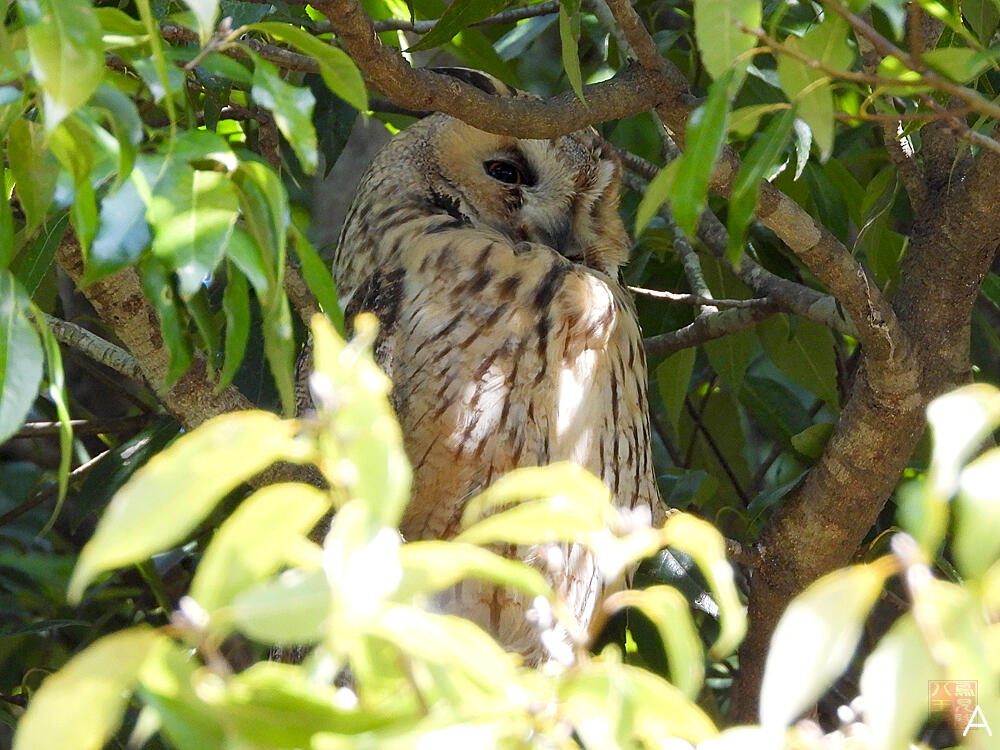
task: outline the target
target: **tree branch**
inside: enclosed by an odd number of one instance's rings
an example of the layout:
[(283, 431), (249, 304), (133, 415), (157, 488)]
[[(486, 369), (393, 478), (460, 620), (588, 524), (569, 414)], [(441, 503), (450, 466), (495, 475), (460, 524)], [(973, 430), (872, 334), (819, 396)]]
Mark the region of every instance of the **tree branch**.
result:
[(644, 339), (644, 347), (648, 356), (652, 357), (668, 354), (686, 348), (696, 346), (705, 342), (749, 327), (779, 311), (779, 307), (769, 300), (759, 300), (760, 304), (749, 307), (739, 307), (719, 312), (700, 315), (692, 323), (677, 330)]
[(60, 343), (73, 347), (88, 357), (133, 380), (142, 382), (143, 378), (141, 369), (136, 359), (128, 352), (80, 326), (43, 313), (43, 320)]

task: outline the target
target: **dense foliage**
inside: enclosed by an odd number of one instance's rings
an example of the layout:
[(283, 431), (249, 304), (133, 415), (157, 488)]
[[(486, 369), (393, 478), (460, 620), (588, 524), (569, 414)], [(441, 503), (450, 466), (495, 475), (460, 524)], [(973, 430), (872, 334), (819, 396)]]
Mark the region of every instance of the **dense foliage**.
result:
[[(918, 439), (930, 399), (968, 380), (1000, 383), (1000, 280), (995, 267), (1000, 179), (996, 0), (763, 3), (758, 0), (655, 0), (595, 2), (370, 1), (274, 2), (233, 0), (5, 0), (0, 35), (0, 134), (4, 191), (0, 210), (0, 717), (11, 730), (29, 705), (18, 747), (100, 747), (106, 736), (177, 747), (286, 747), (436, 743), (626, 747), (674, 736), (709, 747), (778, 747), (780, 731), (820, 699), (822, 725), (855, 739), (801, 728), (789, 747), (852, 742), (904, 748), (928, 719), (928, 680), (977, 681), (984, 717), (1000, 726), (996, 649), (1000, 480), (995, 448), (962, 469), (998, 424), (998, 394), (983, 384), (934, 403), (935, 448)], [(603, 114), (594, 125), (621, 150), (626, 171), (622, 211), (637, 237), (625, 278), (636, 287), (650, 362), (655, 454), (662, 497), (681, 511), (663, 530), (629, 530), (589, 480), (566, 467), (511, 477), (471, 506), (464, 540), (400, 544), (392, 532), (409, 479), (379, 379), (358, 381), (371, 367), (365, 336), (345, 346), (325, 327), (316, 371), (331, 386), (315, 420), (295, 421), (295, 361), (316, 310), (343, 331), (324, 248), (310, 241), (332, 234), (312, 196), (350, 191), (323, 182), (362, 116), (402, 128), (428, 106), (522, 135)], [(480, 631), (427, 610), (432, 594), (463, 574), (487, 576), (538, 594), (541, 629), (561, 616), (559, 603), (533, 570), (497, 559), (480, 544), (560, 529), (599, 547), (611, 573), (669, 543), (636, 577), (647, 593), (621, 596), (599, 642), (582, 637), (563, 667), (520, 668)], [(395, 65), (467, 64), (551, 100), (489, 104), (432, 76), (408, 80)], [(751, 628), (740, 656), (731, 654), (745, 626), (719, 538), (697, 516), (726, 536)], [(271, 644), (321, 644), (301, 666), (267, 662)], [(716, 737), (728, 716), (750, 720), (766, 660), (760, 727)], [(291, 465), (314, 465), (334, 489), (309, 490)], [(339, 509), (329, 535), (305, 536), (330, 507)], [(770, 632), (789, 599), (818, 578), (787, 610), (769, 655)], [(254, 475), (278, 460), (277, 483), (266, 489)], [(475, 512), (516, 500), (525, 502), (484, 521)], [(865, 714), (835, 711), (861, 693)], [(924, 737), (950, 736), (939, 721)], [(378, 37), (355, 25), (374, 18)]]

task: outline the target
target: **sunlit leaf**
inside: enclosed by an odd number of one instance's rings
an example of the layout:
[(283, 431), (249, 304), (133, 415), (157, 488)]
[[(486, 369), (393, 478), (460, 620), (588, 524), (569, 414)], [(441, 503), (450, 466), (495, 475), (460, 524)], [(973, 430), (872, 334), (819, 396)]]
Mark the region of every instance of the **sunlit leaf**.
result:
[(388, 399), (391, 383), (375, 362), (372, 351), (377, 324), (373, 316), (360, 316), (355, 322), (355, 338), (347, 344), (338, 336), (327, 319), (317, 315), (313, 321), (314, 349), (314, 373), (310, 381), (322, 417), (329, 420), (330, 430), (322, 436), (325, 460), (322, 468), (334, 485), (344, 487), (350, 496), (361, 500), (385, 526), (396, 526), (410, 495), (411, 470), (403, 446), (402, 435)]
[(339, 335), (344, 335), (344, 321), (330, 269), (315, 250), (304, 233), (293, 224), (290, 233), (293, 239), (294, 250), (301, 264), (302, 275), (325, 315), (333, 324)]
[(45, 107), (45, 127), (49, 133), (67, 116), (86, 102), (101, 82), (104, 72), (104, 59), (101, 30), (90, 3), (85, 0), (18, 0), (27, 31), (32, 71), (43, 90)]
[(907, 613), (897, 620), (865, 661), (860, 680), (860, 689), (866, 721), (872, 732), (872, 746), (888, 750), (907, 750), (928, 713), (928, 681), (942, 678), (940, 667), (935, 664), (911, 613)]
[(91, 246), (86, 269), (85, 282), (91, 282), (122, 268), (136, 261), (153, 239), (146, 217), (146, 206), (133, 180), (126, 180), (118, 189), (104, 197), (101, 201), (98, 230)]
[(691, 615), (687, 600), (678, 590), (669, 586), (653, 586), (642, 590), (629, 590), (618, 592), (607, 599), (605, 607), (612, 611), (622, 607), (634, 607), (640, 610), (657, 628), (667, 656), (672, 684), (690, 698), (696, 698), (704, 681), (704, 655), (700, 637)]
[(765, 729), (776, 730), (789, 725), (801, 712), (818, 698), (847, 666), (857, 646), (863, 624), (878, 597), (887, 578), (894, 571), (894, 562), (887, 557), (868, 565), (856, 565), (830, 573), (811, 585), (788, 605), (773, 634), (765, 668), (760, 705), (761, 724)]
[(0, 270), (0, 443), (4, 442), (21, 427), (38, 393), (43, 371), (43, 351), (37, 332), (28, 317), (29, 298), (13, 275), (8, 270)]
[(743, 254), (743, 245), (745, 234), (754, 212), (760, 181), (766, 178), (773, 167), (782, 157), (785, 145), (795, 119), (794, 109), (789, 109), (775, 116), (744, 158), (739, 171), (734, 179), (727, 218), (727, 226), (729, 233), (729, 243), (726, 254), (735, 265)]
[(199, 684), (219, 678), (210, 674), (197, 674), (202, 665), (189, 650), (166, 638), (162, 638), (153, 644), (139, 674), (139, 682), (136, 691), (148, 709), (154, 711), (160, 725), (159, 731), (179, 750), (223, 750), (225, 746), (225, 730), (197, 693)]
[(304, 170), (310, 174), (314, 173), (318, 164), (318, 152), (316, 135), (312, 120), (315, 98), (310, 89), (289, 84), (282, 78), (274, 65), (255, 55), (255, 64), (253, 78), (252, 97), (257, 104), (270, 111), (279, 130), (292, 147)]
[(419, 42), (409, 47), (408, 52), (431, 48), (447, 43), (461, 30), (477, 22), (495, 14), (511, 4), (511, 0), (457, 0), (450, 4), (432, 30), (425, 35)]
[(368, 110), (367, 92), (361, 74), (356, 65), (347, 53), (329, 43), (319, 39), (301, 28), (287, 23), (271, 22), (254, 23), (249, 28), (263, 32), (276, 39), (289, 43), (317, 61), (321, 77), (332, 92), (362, 112)]
[[(782, 89), (790, 101), (797, 105), (798, 115), (809, 125), (823, 161), (827, 159), (832, 151), (834, 134), (834, 113), (832, 92), (830, 86), (831, 74), (806, 65), (790, 54), (779, 54), (777, 64), (778, 73)], [(852, 61), (853, 54), (847, 40), (849, 28), (845, 20), (837, 14), (827, 14), (823, 21), (800, 38), (789, 36), (783, 43), (807, 58), (817, 61), (829, 68), (837, 70), (847, 69)]]
[(267, 644), (287, 646), (312, 644), (323, 637), (323, 626), (330, 614), (331, 594), (326, 577), (322, 571), (305, 572), (291, 569), (275, 580), (253, 586), (237, 596), (232, 605), (231, 615), (236, 626), (249, 637)]
[(310, 748), (313, 735), (324, 732), (350, 735), (370, 731), (397, 718), (377, 710), (349, 710), (338, 707), (337, 688), (308, 680), (303, 670), (295, 666), (264, 661), (258, 663), (232, 678), (219, 698), (215, 707), (229, 728), (251, 746), (273, 748)]
[(669, 196), (677, 176), (679, 160), (674, 160), (661, 169), (649, 184), (643, 195), (636, 213), (634, 228), (634, 234), (637, 236), (641, 234)]
[(960, 476), (958, 496), (955, 503), (956, 523), (953, 547), (956, 563), (963, 574), (970, 577), (979, 577), (996, 561), (1000, 550), (1000, 448), (993, 448), (965, 467)]
[(219, 416), (180, 438), (139, 470), (111, 501), (93, 536), (83, 549), (71, 580), (68, 595), (71, 601), (79, 601), (87, 584), (100, 573), (126, 564), (140, 562), (182, 540), (211, 510), (221, 497), (245, 480), (279, 460), (300, 461), (307, 457), (307, 447), (293, 439), (297, 425), (265, 412), (237, 412)]
[(141, 626), (105, 636), (74, 657), (60, 670), (46, 679), (33, 697), (25, 714), (19, 722), (13, 745), (13, 750), (100, 750), (118, 727), (139, 672), (152, 647), (163, 637), (155, 630)]
[(221, 526), (206, 549), (191, 585), (191, 595), (202, 607), (210, 612), (229, 603), (238, 593), (277, 571), (286, 560), (288, 549), (294, 541), (310, 530), (331, 507), (328, 494), (310, 485), (298, 483), (282, 483), (263, 488), (246, 499)]
[(821, 422), (812, 425), (791, 437), (791, 444), (799, 453), (810, 458), (817, 459), (821, 456), (826, 444), (833, 432), (834, 424)]
[(693, 17), (696, 41), (704, 66), (713, 79), (718, 79), (735, 66), (744, 71), (750, 58), (744, 58), (741, 64), (737, 65), (737, 57), (756, 47), (756, 38), (742, 29), (741, 24), (751, 30), (761, 27), (761, 0), (695, 0)]
[(193, 12), (197, 21), (200, 41), (202, 45), (206, 44), (214, 31), (219, 12), (219, 0), (184, 0), (184, 2)]
[(688, 237), (694, 236), (701, 211), (705, 206), (709, 180), (715, 161), (719, 154), (726, 135), (733, 73), (727, 73), (720, 77), (710, 86), (708, 96), (704, 103), (693, 112), (688, 122), (685, 139), (686, 147), (683, 155), (679, 157), (677, 171), (670, 190), (671, 205), (677, 224)]
[(927, 407), (927, 417), (933, 433), (933, 450), (929, 474), (932, 492), (946, 500), (956, 489), (961, 466), (983, 441), (1000, 423), (1000, 390), (988, 384), (973, 384), (964, 386), (937, 398)]
[(464, 579), (474, 578), (517, 589), (554, 601), (555, 596), (550, 586), (537, 570), (520, 561), (504, 558), (479, 546), (457, 542), (431, 540), (412, 542), (402, 546), (399, 551), (399, 559), (404, 575), (397, 596), (402, 597), (435, 593), (451, 586)]
[(28, 229), (36, 227), (42, 223), (53, 199), (59, 167), (58, 161), (46, 149), (44, 143), (44, 135), (40, 126), (23, 118), (18, 118), (10, 128), (6, 153), (8, 158), (10, 171), (14, 178), (16, 193), (27, 220)]
[(720, 659), (736, 649), (746, 632), (746, 616), (736, 588), (732, 569), (726, 557), (725, 541), (721, 535), (711, 524), (686, 513), (678, 513), (669, 517), (663, 528), (663, 538), (664, 544), (685, 553), (695, 561), (707, 582), (720, 611), (720, 631), (710, 650), (711, 656)]
[(574, 92), (580, 100), (584, 101), (582, 73), (580, 63), (578, 46), (580, 34), (580, 0), (561, 0), (559, 11), (559, 27), (563, 68)]
[(962, 83), (972, 80), (995, 64), (995, 52), (986, 56), (970, 48), (958, 47), (942, 47), (944, 48), (930, 50), (921, 54), (921, 60), (928, 65), (956, 82)]

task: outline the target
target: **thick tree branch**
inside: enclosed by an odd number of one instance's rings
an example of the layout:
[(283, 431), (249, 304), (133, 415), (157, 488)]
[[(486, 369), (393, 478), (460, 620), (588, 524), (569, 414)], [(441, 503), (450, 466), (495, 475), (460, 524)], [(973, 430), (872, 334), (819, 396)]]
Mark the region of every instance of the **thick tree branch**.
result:
[(546, 100), (502, 98), (492, 96), (453, 77), (411, 67), (399, 50), (383, 45), (377, 36), (372, 22), (356, 0), (320, 0), (312, 4), (330, 20), (340, 44), (352, 57), (369, 83), (400, 106), (417, 111), (438, 111), (453, 115), (476, 127), (493, 132), (528, 138), (552, 138), (600, 122), (629, 116), (648, 110), (653, 104), (664, 103), (687, 92), (686, 84), (680, 74), (667, 75), (637, 67), (626, 68), (607, 81), (585, 87), (586, 103), (582, 102), (570, 91)]

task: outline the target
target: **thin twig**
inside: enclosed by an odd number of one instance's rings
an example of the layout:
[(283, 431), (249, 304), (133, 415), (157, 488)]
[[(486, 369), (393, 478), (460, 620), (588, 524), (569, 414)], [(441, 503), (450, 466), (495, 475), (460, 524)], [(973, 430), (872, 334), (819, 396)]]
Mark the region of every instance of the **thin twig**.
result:
[(769, 309), (774, 309), (775, 304), (773, 300), (765, 298), (739, 299), (717, 299), (709, 297), (703, 297), (696, 295), (649, 289), (640, 287), (630, 286), (627, 288), (636, 294), (681, 303), (695, 305), (712, 305), (717, 307), (734, 308), (746, 308), (765, 307)]
[[(33, 509), (58, 496), (58, 484), (52, 484), (35, 490), (30, 496), (10, 510), (0, 516), (0, 527), (7, 525)], [(69, 475), (70, 481), (83, 477), (103, 459), (112, 452), (107, 450), (73, 470)]]
[(749, 507), (750, 501), (729, 463), (707, 428), (703, 424), (702, 417), (708, 394), (712, 391), (709, 389), (702, 404), (701, 413), (697, 413), (689, 397), (685, 399), (685, 405), (696, 426), (695, 436), (699, 429), (707, 444), (719, 463), (736, 492), (745, 507)]
[[(154, 419), (156, 415), (144, 414), (135, 416), (118, 418), (88, 420), (80, 419), (68, 421), (75, 435), (113, 434), (128, 433), (146, 426)], [(30, 422), (23, 425), (11, 438), (30, 438), (60, 434), (62, 423), (58, 422)]]
[(144, 382), (143, 376), (138, 361), (127, 351), (107, 341), (81, 326), (54, 317), (43, 312), (43, 319), (52, 332), (57, 341), (76, 349), (90, 358), (135, 381)]
[(702, 344), (708, 341), (748, 328), (779, 311), (773, 303), (763, 304), (763, 300), (761, 305), (753, 307), (736, 308), (700, 316), (690, 324), (674, 331), (647, 338), (643, 342), (646, 353), (649, 357), (659, 356)]

